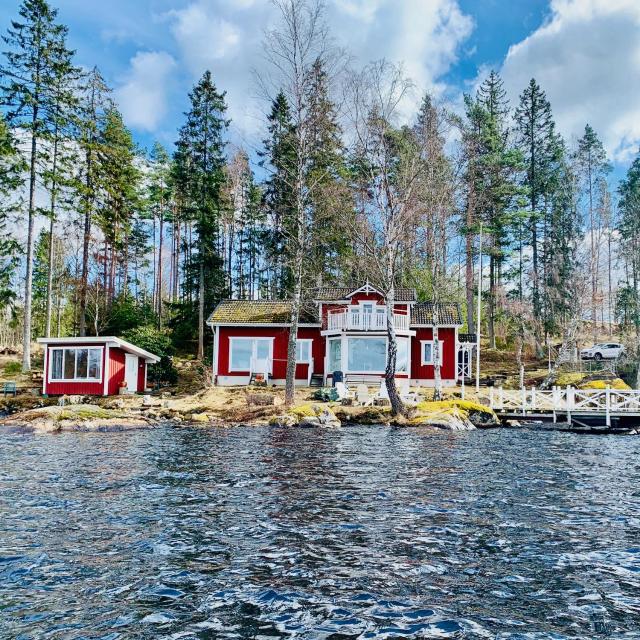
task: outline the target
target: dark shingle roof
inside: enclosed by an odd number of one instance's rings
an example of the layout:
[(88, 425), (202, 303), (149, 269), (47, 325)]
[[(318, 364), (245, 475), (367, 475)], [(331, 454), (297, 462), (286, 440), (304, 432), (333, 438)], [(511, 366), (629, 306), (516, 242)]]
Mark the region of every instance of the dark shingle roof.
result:
[(411, 325), (463, 325), (461, 310), (457, 303), (441, 303), (425, 302), (414, 305), (411, 310)]
[[(241, 324), (286, 324), (290, 323), (291, 301), (243, 300), (222, 300), (214, 310), (207, 321), (212, 324), (222, 323)], [(320, 323), (316, 309), (303, 307), (300, 317), (300, 322), (306, 324)]]
[[(360, 286), (352, 287), (323, 287), (319, 288), (312, 293), (312, 299), (320, 301), (332, 301), (345, 299), (347, 296), (360, 288)], [(416, 291), (412, 288), (395, 288), (395, 300), (398, 302), (412, 302), (416, 300)]]

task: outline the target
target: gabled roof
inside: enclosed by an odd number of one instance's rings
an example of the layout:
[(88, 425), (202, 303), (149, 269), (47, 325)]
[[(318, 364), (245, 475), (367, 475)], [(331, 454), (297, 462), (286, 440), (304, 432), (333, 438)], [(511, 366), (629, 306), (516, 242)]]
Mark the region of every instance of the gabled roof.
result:
[(427, 325), (431, 326), (438, 325), (456, 325), (460, 326), (463, 324), (460, 306), (456, 303), (442, 303), (424, 302), (413, 305), (411, 309), (411, 316), (410, 325)]
[[(238, 325), (247, 324), (286, 325), (290, 324), (291, 306), (292, 302), (285, 300), (281, 301), (255, 300), (222, 300), (211, 314), (206, 323), (210, 325), (219, 324), (231, 324)], [(302, 306), (299, 323), (304, 324), (320, 324), (316, 309), (312, 309)]]
[[(312, 299), (323, 302), (335, 301), (347, 299), (360, 292), (376, 292), (382, 294), (379, 290), (371, 285), (367, 284), (363, 286), (349, 287), (320, 287), (313, 292)], [(416, 291), (412, 288), (395, 288), (395, 300), (398, 302), (414, 302), (416, 299)]]
[(160, 357), (120, 338), (112, 336), (87, 336), (83, 337), (37, 338), (37, 342), (42, 344), (57, 345), (63, 346), (66, 345), (87, 345), (96, 344), (100, 345), (104, 344), (109, 346), (121, 348), (123, 350), (143, 358), (149, 363), (155, 363), (160, 361)]

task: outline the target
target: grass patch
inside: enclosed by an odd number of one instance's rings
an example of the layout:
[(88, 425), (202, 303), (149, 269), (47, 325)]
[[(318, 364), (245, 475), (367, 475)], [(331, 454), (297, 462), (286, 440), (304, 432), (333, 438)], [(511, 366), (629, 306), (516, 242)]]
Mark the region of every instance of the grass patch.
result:
[(22, 371), (22, 364), (18, 361), (10, 361), (5, 364), (4, 369), (4, 375), (8, 377), (15, 377), (21, 375)]

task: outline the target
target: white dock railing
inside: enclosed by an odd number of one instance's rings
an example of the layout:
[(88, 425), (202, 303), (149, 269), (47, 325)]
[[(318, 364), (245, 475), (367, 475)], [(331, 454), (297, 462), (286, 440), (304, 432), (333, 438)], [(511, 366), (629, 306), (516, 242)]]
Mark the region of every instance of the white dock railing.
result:
[[(340, 312), (329, 313), (327, 319), (327, 330), (355, 330), (368, 331), (385, 330), (387, 320), (386, 313), (365, 313), (358, 311), (346, 311)], [(405, 314), (400, 314), (394, 313), (394, 324), (396, 329), (407, 331), (409, 328), (409, 316)]]
[(611, 414), (640, 413), (640, 390), (619, 390), (610, 388), (602, 389), (578, 389), (571, 387), (555, 387), (550, 390), (541, 390), (534, 387), (515, 390), (505, 390), (501, 388), (489, 388), (489, 406), (496, 411), (519, 413), (525, 415), (529, 412), (552, 412), (555, 418), (555, 412), (568, 413), (596, 413), (604, 415), (609, 426)]

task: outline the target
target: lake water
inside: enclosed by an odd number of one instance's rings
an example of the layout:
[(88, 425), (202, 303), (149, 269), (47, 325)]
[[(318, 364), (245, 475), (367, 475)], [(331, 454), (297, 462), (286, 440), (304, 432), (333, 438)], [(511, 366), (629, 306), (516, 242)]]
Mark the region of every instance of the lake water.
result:
[(173, 428), (119, 433), (43, 435), (0, 433), (0, 638), (186, 639), (191, 638), (487, 638), (494, 639), (640, 638), (640, 438), (508, 430), (450, 433), (378, 427), (353, 427), (331, 430), (259, 428)]

